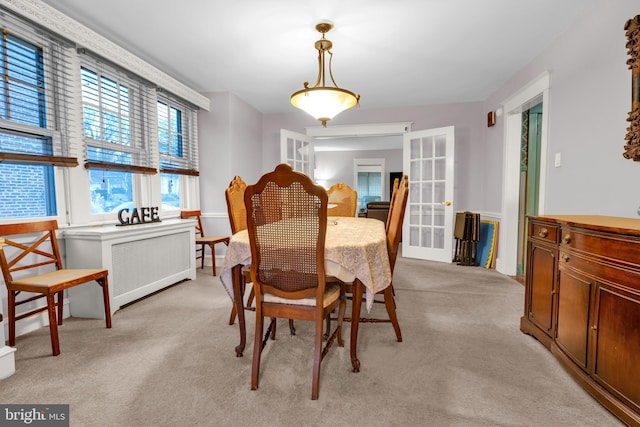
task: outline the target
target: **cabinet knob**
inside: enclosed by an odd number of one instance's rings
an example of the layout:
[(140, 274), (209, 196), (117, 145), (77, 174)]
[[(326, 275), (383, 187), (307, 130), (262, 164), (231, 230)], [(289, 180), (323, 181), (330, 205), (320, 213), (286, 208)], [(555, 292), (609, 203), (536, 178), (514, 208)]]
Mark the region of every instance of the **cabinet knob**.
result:
[(545, 228), (541, 228), (539, 232), (539, 236), (543, 238), (548, 236), (548, 230)]
[(566, 254), (562, 254), (562, 256), (561, 257), (564, 262), (568, 262), (570, 259), (570, 257)]
[(571, 242), (571, 235), (568, 233), (564, 235), (562, 241), (563, 239), (563, 243), (567, 244)]

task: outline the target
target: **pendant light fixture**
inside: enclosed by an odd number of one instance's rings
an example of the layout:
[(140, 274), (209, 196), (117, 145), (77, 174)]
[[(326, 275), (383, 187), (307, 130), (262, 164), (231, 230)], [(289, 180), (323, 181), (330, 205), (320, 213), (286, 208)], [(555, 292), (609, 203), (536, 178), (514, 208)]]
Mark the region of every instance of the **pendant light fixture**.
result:
[[(291, 102), (294, 107), (301, 109), (320, 121), (326, 128), (326, 123), (338, 114), (343, 111), (358, 105), (360, 96), (348, 90), (338, 87), (333, 77), (331, 69), (332, 54), (331, 49), (333, 43), (325, 38), (325, 34), (333, 28), (332, 24), (324, 22), (316, 25), (316, 30), (322, 34), (322, 38), (315, 42), (315, 47), (318, 51), (318, 62), (319, 68), (317, 80), (313, 87), (309, 87), (309, 82), (304, 82), (304, 89), (297, 91), (291, 95)], [(329, 53), (329, 77), (334, 86), (325, 86), (325, 53)]]

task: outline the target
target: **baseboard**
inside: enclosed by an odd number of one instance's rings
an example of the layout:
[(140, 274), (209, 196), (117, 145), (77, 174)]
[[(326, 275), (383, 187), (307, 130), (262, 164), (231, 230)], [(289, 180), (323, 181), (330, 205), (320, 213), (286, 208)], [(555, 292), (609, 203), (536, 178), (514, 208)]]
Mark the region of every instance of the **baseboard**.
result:
[(14, 354), (16, 350), (14, 347), (5, 346), (0, 348), (0, 380), (4, 379), (9, 377), (15, 373), (15, 359)]

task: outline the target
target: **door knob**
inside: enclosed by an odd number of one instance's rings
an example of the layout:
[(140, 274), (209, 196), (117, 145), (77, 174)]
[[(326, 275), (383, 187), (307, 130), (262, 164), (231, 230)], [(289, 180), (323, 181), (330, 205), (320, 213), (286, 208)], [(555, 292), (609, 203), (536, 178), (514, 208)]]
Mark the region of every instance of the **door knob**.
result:
[(452, 203), (449, 201), (444, 201), (440, 203), (442, 204), (441, 205), (447, 206), (451, 206)]

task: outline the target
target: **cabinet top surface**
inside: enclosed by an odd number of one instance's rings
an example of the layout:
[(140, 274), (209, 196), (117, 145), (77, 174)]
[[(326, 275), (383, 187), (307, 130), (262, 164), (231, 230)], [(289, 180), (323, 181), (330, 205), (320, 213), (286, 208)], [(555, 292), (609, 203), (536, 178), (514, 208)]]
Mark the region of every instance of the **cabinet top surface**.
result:
[(65, 238), (83, 238), (89, 236), (95, 236), (96, 238), (126, 236), (128, 235), (133, 236), (141, 234), (156, 233), (162, 233), (166, 231), (177, 229), (185, 229), (194, 228), (194, 220), (172, 219), (163, 220), (159, 222), (152, 222), (127, 226), (106, 225), (91, 227), (74, 227), (62, 229)]
[(597, 215), (540, 215), (542, 216), (531, 217), (531, 219), (537, 219), (550, 221), (569, 225), (602, 230), (606, 231), (621, 232), (628, 234), (640, 235), (640, 218), (631, 218)]

